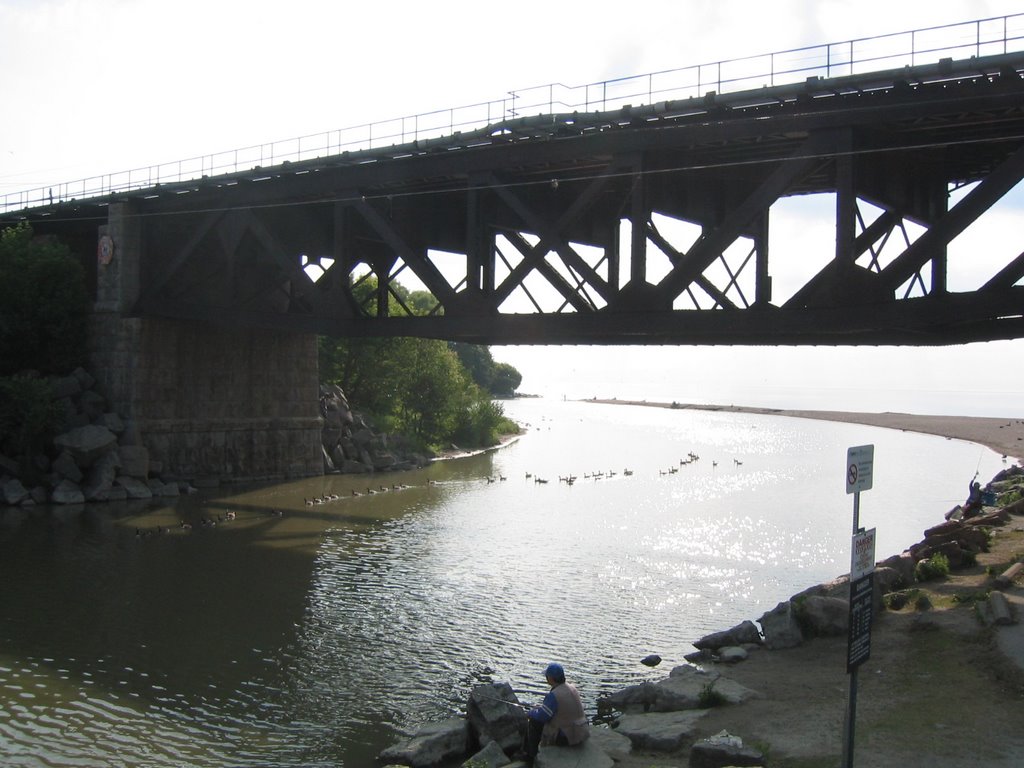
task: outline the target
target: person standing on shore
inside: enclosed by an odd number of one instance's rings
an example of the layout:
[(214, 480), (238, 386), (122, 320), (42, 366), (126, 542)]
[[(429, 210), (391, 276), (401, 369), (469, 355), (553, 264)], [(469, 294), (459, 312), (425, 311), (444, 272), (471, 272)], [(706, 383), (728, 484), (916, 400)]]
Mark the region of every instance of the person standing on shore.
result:
[(544, 676), (551, 689), (546, 695), (542, 703), (527, 712), (527, 730), (524, 747), (527, 760), (531, 762), (536, 756), (541, 745), (572, 746), (583, 743), (589, 736), (589, 725), (586, 718), (580, 696), (575, 686), (567, 683), (563, 667), (557, 663), (551, 663), (545, 669)]
[(977, 480), (977, 474), (969, 486), (969, 495), (963, 507), (963, 518), (966, 519), (977, 515), (981, 510), (983, 502), (982, 491), (980, 484)]

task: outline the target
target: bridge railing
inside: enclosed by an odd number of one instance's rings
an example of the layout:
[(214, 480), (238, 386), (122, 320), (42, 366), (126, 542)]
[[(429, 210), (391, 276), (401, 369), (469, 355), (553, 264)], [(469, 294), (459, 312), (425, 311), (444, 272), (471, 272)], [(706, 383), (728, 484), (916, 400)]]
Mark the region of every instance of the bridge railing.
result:
[(796, 83), (812, 77), (832, 78), (936, 62), (944, 58), (962, 59), (1024, 51), (1024, 13), (742, 57), (575, 86), (554, 83), (510, 91), (503, 98), (390, 119), (51, 185), (0, 196), (0, 212), (176, 183), (336, 155), (402, 145), (474, 130), (519, 116), (568, 112), (600, 112), (623, 107), (704, 96), (707, 92), (726, 93)]

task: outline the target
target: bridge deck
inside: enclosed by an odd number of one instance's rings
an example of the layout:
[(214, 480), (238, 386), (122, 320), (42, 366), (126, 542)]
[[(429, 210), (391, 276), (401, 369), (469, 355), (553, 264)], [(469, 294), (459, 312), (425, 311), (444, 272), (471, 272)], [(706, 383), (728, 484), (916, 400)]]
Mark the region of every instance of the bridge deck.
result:
[[(686, 99), (598, 112), (547, 114), (502, 120), (480, 129), (438, 138), (28, 209), (1, 220), (27, 219), (41, 232), (59, 233), (87, 254), (110, 216), (127, 216), (136, 228), (140, 285), (125, 309), (129, 313), (350, 335), (410, 335), (492, 343), (945, 344), (1022, 335), (1024, 247), (971, 291), (952, 293), (948, 287), (948, 246), (1024, 177), (1024, 54), (1005, 54)], [(817, 255), (824, 265), (790, 296), (773, 302), (772, 268), (801, 257), (794, 247), (777, 245), (768, 259), (769, 211), (782, 198), (814, 193), (835, 194), (835, 252)], [(432, 298), (429, 315), (409, 310), (397, 285), (405, 281), (425, 288)], [(695, 228), (696, 237), (680, 240), (673, 222)], [(314, 282), (310, 262), (324, 272)]]

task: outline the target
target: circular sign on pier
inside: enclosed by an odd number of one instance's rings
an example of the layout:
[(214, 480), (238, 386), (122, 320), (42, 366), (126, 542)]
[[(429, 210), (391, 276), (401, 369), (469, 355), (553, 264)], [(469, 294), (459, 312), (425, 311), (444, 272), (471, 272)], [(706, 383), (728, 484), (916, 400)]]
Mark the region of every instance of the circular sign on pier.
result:
[(110, 235), (104, 234), (99, 239), (97, 255), (100, 266), (106, 266), (110, 264), (113, 258), (114, 252), (114, 243)]

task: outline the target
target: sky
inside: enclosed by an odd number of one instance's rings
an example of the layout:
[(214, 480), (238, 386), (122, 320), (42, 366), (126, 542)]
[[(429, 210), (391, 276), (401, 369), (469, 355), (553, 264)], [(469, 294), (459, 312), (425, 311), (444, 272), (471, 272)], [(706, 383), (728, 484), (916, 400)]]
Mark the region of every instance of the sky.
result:
[[(0, 124), (0, 194), (398, 117), (502, 98), (508, 92), (556, 82), (570, 86), (769, 52), (1024, 12), (1024, 0), (838, 0), (750, 2), (739, 0), (634, 0), (627, 4), (522, 0), (514, 4), (385, 2), (213, 0), (0, 0), (0, 72), (4, 72), (5, 108)], [(559, 347), (494, 347), (495, 358), (515, 365), (523, 375), (522, 391), (567, 397), (608, 396), (766, 406), (1023, 416), (1024, 340), (937, 348)], [(1018, 189), (995, 215), (990, 228), (963, 246), (999, 265), (1024, 250), (1006, 234), (1020, 227), (1024, 196)], [(812, 205), (772, 224), (791, 238), (828, 238)], [(992, 269), (974, 259), (953, 260), (951, 282), (968, 287)]]

